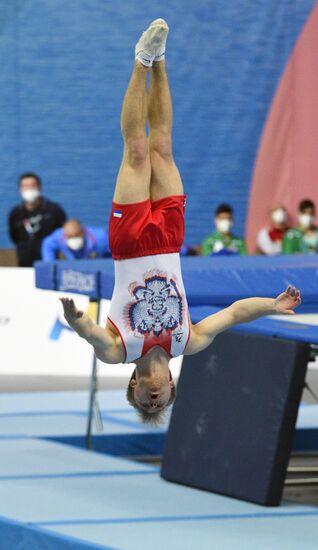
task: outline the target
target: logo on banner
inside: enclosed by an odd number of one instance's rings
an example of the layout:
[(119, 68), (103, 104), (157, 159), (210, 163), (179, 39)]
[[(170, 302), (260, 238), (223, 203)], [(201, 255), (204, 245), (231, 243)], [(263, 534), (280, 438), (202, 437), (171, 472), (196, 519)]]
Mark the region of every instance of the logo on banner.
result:
[(94, 274), (85, 274), (81, 272), (72, 270), (61, 270), (59, 289), (60, 291), (74, 290), (83, 293), (91, 293), (95, 291), (96, 285), (95, 281), (96, 279)]

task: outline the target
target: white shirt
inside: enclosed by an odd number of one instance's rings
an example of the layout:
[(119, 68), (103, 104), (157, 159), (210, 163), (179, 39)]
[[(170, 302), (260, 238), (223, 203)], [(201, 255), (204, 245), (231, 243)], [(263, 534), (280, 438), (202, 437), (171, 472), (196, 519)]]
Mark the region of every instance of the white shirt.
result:
[(264, 228), (259, 231), (257, 238), (257, 243), (258, 247), (264, 254), (269, 255), (278, 255), (282, 253), (282, 240), (272, 241), (271, 237), (270, 237), (268, 228)]

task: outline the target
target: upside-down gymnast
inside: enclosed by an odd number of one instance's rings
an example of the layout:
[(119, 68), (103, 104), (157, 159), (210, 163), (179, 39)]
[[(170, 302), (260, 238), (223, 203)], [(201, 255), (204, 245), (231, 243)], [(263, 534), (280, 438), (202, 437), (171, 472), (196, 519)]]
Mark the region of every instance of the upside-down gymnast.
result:
[[(121, 126), (124, 143), (123, 159), (119, 170), (110, 217), (109, 234), (110, 245), (115, 266), (115, 284), (106, 328), (98, 326), (85, 314), (77, 309), (72, 299), (61, 298), (67, 322), (80, 336), (93, 346), (97, 357), (105, 363), (135, 363), (136, 367), (130, 379), (127, 391), (128, 401), (138, 410), (143, 421), (160, 422), (164, 409), (174, 401), (175, 389), (169, 368), (169, 360), (182, 354), (192, 355), (209, 346), (217, 334), (236, 324), (250, 321), (262, 316), (277, 313), (291, 314), (300, 301), (300, 291), (291, 286), (276, 298), (252, 298), (241, 300), (193, 325), (190, 320), (181, 271), (179, 254), (184, 236), (184, 218), (185, 198), (181, 178), (173, 157), (171, 140), (172, 118), (172, 105), (165, 63), (165, 48), (169, 25), (162, 19), (156, 19), (142, 35), (135, 48), (135, 63), (122, 108)], [(148, 73), (150, 77), (149, 94), (147, 90)], [(146, 132), (146, 120), (149, 125), (149, 136)]]

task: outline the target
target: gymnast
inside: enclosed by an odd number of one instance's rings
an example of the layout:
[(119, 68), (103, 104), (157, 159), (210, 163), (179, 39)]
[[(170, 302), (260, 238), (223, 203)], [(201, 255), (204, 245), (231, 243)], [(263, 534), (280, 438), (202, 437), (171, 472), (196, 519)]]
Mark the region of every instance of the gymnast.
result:
[[(209, 346), (217, 334), (237, 324), (251, 321), (259, 317), (276, 313), (292, 315), (300, 300), (300, 291), (291, 286), (276, 298), (252, 298), (241, 300), (193, 325), (190, 320), (181, 272), (179, 252), (184, 238), (184, 212), (186, 200), (180, 175), (173, 158), (171, 138), (172, 120), (172, 105), (165, 63), (165, 52), (168, 24), (162, 19), (154, 20), (140, 38), (135, 49), (135, 64), (122, 106), (121, 125), (124, 144), (123, 158), (118, 174), (109, 222), (109, 240), (115, 267), (115, 284), (106, 328), (97, 325), (84, 313), (77, 309), (72, 299), (61, 297), (65, 318), (70, 326), (93, 347), (97, 358), (106, 363), (135, 363), (135, 369), (128, 384), (127, 399), (139, 412), (143, 422), (161, 423), (164, 409), (174, 401), (175, 388), (169, 368), (169, 359), (183, 354), (192, 355)], [(147, 90), (148, 73), (150, 77), (149, 94)], [(147, 120), (149, 125), (149, 136), (146, 132)]]

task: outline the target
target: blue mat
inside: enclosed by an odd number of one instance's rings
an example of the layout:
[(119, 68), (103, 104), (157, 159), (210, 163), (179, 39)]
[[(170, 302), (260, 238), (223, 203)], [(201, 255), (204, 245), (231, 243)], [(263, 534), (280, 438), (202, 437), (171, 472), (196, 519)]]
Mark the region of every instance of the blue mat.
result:
[[(220, 306), (224, 307), (236, 300), (253, 296), (275, 296), (290, 283), (302, 289), (302, 298), (303, 306), (297, 309), (298, 312), (318, 311), (318, 256), (285, 256), (272, 258), (260, 256), (241, 258), (183, 258), (182, 263), (184, 283), (186, 287), (192, 322), (196, 323), (206, 316), (216, 312)], [(114, 283), (113, 260), (79, 261), (73, 262), (64, 261), (54, 262), (36, 262), (36, 286), (40, 288), (85, 294), (94, 299), (111, 298)], [(236, 326), (234, 330), (277, 337), (314, 344), (318, 344), (318, 334), (317, 327), (307, 324), (294, 323), (270, 318), (262, 318), (247, 324)]]
[[(47, 392), (49, 393), (11, 394), (2, 394), (0, 404), (0, 441), (27, 438), (41, 438), (56, 441), (78, 447), (85, 448), (85, 437), (87, 421), (88, 399), (88, 392)], [(145, 456), (162, 454), (169, 417), (168, 413), (165, 423), (159, 428), (154, 428), (140, 422), (135, 411), (127, 402), (124, 390), (98, 391), (98, 401), (100, 406), (103, 423), (103, 432), (97, 432), (94, 421), (93, 426), (92, 446), (95, 451), (120, 456)]]
[[(288, 321), (288, 316), (286, 316), (286, 321), (278, 319), (266, 317), (263, 317), (251, 322), (232, 327), (231, 330), (248, 333), (258, 334), (271, 337), (278, 337), (284, 339), (314, 344), (318, 344), (318, 334), (317, 325), (313, 325), (304, 323), (297, 323)], [(192, 306), (190, 309), (191, 319), (193, 323), (197, 323), (206, 317), (215, 313), (220, 310), (220, 308), (211, 306)]]
[(108, 548), (127, 550), (139, 550), (150, 546), (154, 550), (192, 550), (198, 548), (221, 548), (225, 550), (264, 550), (268, 548), (283, 550), (315, 549), (318, 535), (318, 507), (294, 504), (285, 502), (278, 508), (267, 508), (166, 482), (159, 478), (158, 468), (77, 449), (55, 443), (31, 439), (16, 441), (0, 441), (1, 465), (0, 504), (0, 550), (57, 550)]
[[(225, 306), (238, 299), (254, 296), (275, 296), (291, 284), (301, 289), (302, 297), (302, 307), (298, 311), (310, 311), (314, 312), (318, 310), (318, 256), (295, 255), (271, 257), (259, 256), (243, 257), (188, 257), (182, 258), (182, 272), (189, 305), (214, 305)], [(111, 298), (114, 283), (113, 260), (90, 260), (43, 262), (36, 262), (36, 284), (37, 288), (75, 292), (88, 295), (92, 298)]]
[[(0, 441), (6, 441), (28, 439), (43, 439), (63, 443), (81, 448), (85, 448), (85, 436), (87, 417), (87, 392), (49, 392), (48, 393), (12, 394), (2, 394), (0, 404)], [(140, 423), (133, 408), (128, 405), (123, 389), (98, 392), (103, 422), (103, 432), (98, 433), (93, 422), (93, 433), (92, 444), (95, 451), (116, 456), (147, 456), (161, 455), (163, 451), (169, 416), (160, 428), (154, 428)], [(318, 405), (302, 405), (299, 410), (294, 441), (294, 451), (318, 450)]]

